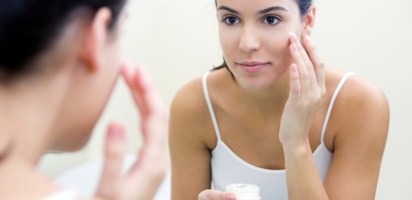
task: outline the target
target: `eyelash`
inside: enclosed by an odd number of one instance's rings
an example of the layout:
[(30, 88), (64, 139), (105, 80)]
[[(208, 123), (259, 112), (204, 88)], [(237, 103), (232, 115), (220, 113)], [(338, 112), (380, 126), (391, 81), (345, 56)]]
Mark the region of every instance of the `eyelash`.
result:
[[(280, 23), (281, 22), (281, 18), (277, 16), (271, 15), (267, 15), (262, 18), (262, 23), (269, 24), (267, 25), (274, 26)], [(222, 22), (229, 26), (232, 26), (240, 23), (241, 20), (238, 17), (234, 16), (227, 16), (222, 19)], [(268, 23), (266, 20), (269, 18), (275, 18), (273, 19), (277, 21), (275, 24)], [(233, 23), (229, 23), (228, 19), (234, 20), (232, 19), (237, 20)]]
[[(240, 19), (236, 18), (238, 17), (232, 16), (227, 16), (223, 18), (222, 22), (229, 26), (232, 26), (236, 24), (240, 23)], [(226, 21), (230, 19), (234, 19), (238, 22), (231, 24), (232, 23), (228, 23), (228, 21)]]
[[(269, 15), (265, 16), (262, 18), (263, 23), (273, 26), (274, 26), (280, 23), (281, 22), (281, 18), (277, 16)], [(276, 23), (273, 24), (269, 23), (266, 21), (268, 18), (272, 18), (277, 21), (276, 22)]]

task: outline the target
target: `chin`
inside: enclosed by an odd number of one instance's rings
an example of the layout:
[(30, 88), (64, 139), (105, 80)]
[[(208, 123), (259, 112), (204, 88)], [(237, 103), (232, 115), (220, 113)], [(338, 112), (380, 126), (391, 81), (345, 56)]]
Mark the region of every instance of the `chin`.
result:
[[(89, 137), (85, 139), (83, 139), (80, 141), (78, 141), (78, 140), (66, 149), (66, 152), (73, 152), (81, 150), (87, 145), (90, 137)], [(89, 135), (91, 135), (90, 133)]]
[(82, 150), (86, 145), (88, 143), (87, 141), (83, 142), (75, 141), (65, 141), (67, 142), (60, 143), (60, 145), (58, 147), (50, 149), (52, 150), (50, 151), (59, 152), (74, 152)]
[(77, 131), (73, 130), (66, 134), (67, 137), (63, 138), (60, 138), (59, 141), (55, 142), (50, 149), (50, 151), (59, 152), (73, 152), (78, 151), (84, 148), (87, 144), (90, 139), (93, 130), (91, 128), (90, 130), (84, 131)]
[(271, 76), (261, 75), (263, 76), (247, 77), (242, 77), (236, 78), (240, 86), (248, 90), (254, 90), (258, 91), (262, 90), (266, 90), (271, 88), (278, 78)]
[(272, 85), (265, 83), (243, 83), (245, 84), (240, 84), (242, 87), (248, 90), (259, 91), (264, 91), (269, 89), (271, 88), (270, 86)]

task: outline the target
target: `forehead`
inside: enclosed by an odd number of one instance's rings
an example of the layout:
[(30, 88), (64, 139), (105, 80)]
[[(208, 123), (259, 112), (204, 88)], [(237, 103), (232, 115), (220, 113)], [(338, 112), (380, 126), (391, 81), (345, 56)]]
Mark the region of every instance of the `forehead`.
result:
[(218, 9), (220, 6), (224, 6), (229, 7), (242, 13), (243, 12), (247, 12), (251, 11), (252, 12), (275, 6), (279, 6), (284, 8), (291, 12), (298, 11), (298, 5), (296, 1), (297, 0), (216, 0), (217, 6)]

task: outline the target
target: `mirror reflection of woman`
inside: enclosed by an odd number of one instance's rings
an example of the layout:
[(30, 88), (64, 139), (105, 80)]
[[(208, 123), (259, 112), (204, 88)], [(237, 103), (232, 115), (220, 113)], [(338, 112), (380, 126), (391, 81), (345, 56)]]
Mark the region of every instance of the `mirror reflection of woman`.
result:
[(169, 135), (172, 164), (172, 199), (234, 199), (234, 195), (224, 192), (226, 184), (237, 183), (257, 184), (260, 188), (263, 199), (317, 199), (374, 199), (378, 180), (380, 167), (387, 136), (389, 123), (389, 108), (385, 95), (372, 84), (353, 74), (336, 70), (324, 63), (310, 37), (315, 23), (316, 9), (311, 0), (217, 0), (216, 4), (220, 41), (225, 63), (182, 87), (175, 97), (171, 109)]
[(132, 67), (128, 64), (122, 64), (120, 50), (120, 37), (125, 17), (124, 8), (126, 0), (1, 0), (0, 5), (0, 199), (14, 200), (31, 199), (64, 200), (84, 199), (78, 193), (60, 188), (36, 170), (36, 165), (42, 155), (49, 151), (74, 151), (84, 147), (110, 96), (112, 90), (121, 72), (140, 111), (142, 131), (144, 142), (137, 161), (129, 171), (122, 175), (123, 158), (126, 146), (125, 129), (120, 123), (114, 122), (108, 126), (105, 148), (105, 159), (102, 175), (94, 199), (128, 200), (133, 199), (152, 199), (163, 178), (165, 171), (165, 112), (157, 92), (144, 69)]

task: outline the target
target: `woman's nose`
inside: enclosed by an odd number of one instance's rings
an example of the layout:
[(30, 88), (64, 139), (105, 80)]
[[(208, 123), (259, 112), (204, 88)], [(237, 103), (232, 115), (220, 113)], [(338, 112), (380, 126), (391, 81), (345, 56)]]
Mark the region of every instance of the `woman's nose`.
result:
[(256, 32), (256, 28), (254, 27), (245, 27), (243, 31), (240, 39), (239, 48), (243, 51), (247, 53), (253, 52), (259, 49), (260, 46), (260, 42), (258, 36)]

